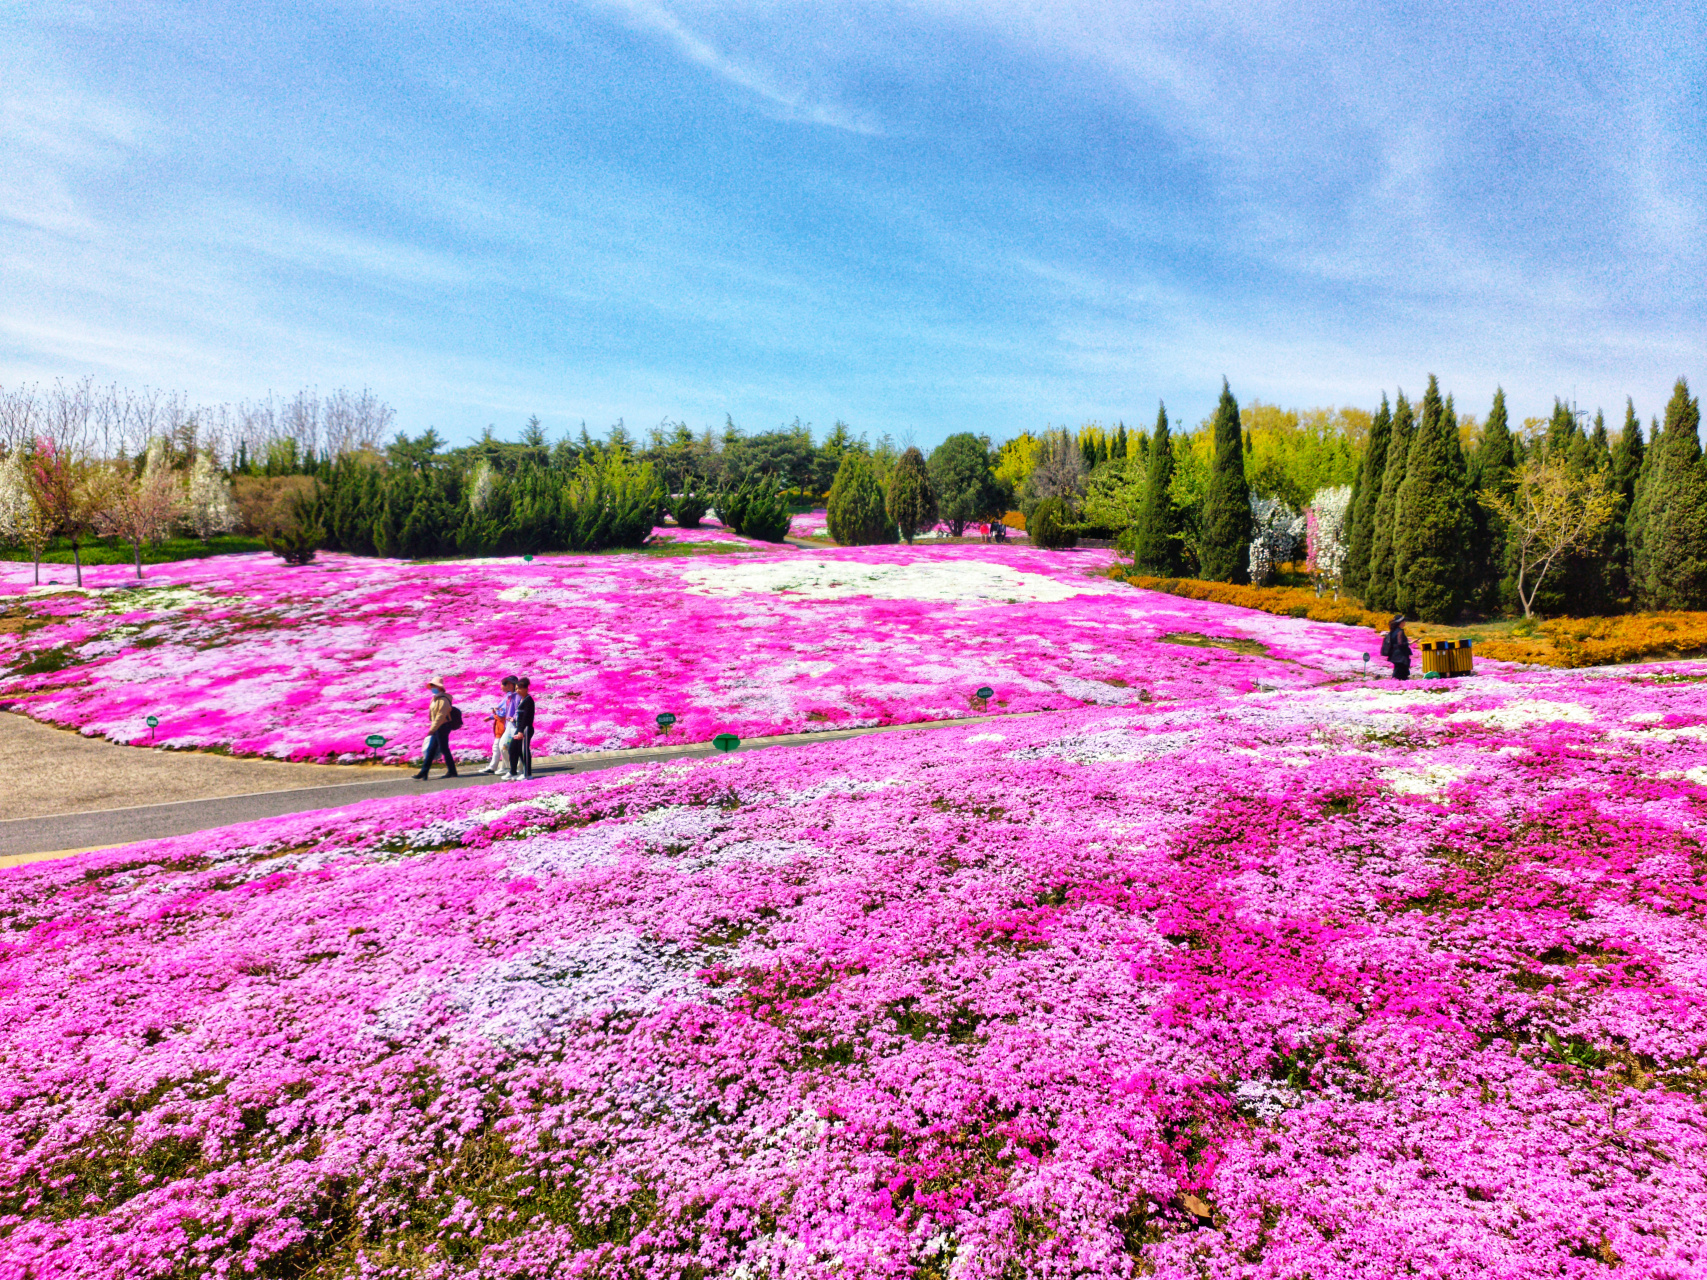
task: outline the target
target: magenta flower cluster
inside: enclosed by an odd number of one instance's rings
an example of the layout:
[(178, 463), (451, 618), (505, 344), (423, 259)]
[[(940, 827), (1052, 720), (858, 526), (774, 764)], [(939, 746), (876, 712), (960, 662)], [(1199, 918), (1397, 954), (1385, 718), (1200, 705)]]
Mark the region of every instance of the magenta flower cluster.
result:
[(184, 1276), (750, 1276), (1581, 1277), (1684, 1278), (1707, 1270), (1706, 669), (1681, 665), (1614, 672), (1530, 673), (1408, 687), (1370, 682), (1062, 713), (614, 771), (511, 789), (372, 803), (1, 872), (0, 1276), (38, 1279)]
[[(530, 674), (538, 703), (539, 754), (706, 740), (723, 730), (751, 736), (1311, 685), (1351, 673), (1374, 643), (1369, 633), (1142, 591), (1102, 576), (1113, 556), (1100, 550), (1065, 553), (975, 545), (810, 550), (785, 547), (714, 556), (584, 556), (420, 564), (326, 554), (309, 567), (288, 567), (266, 556), (225, 557), (153, 567), (140, 589), (121, 567), (86, 572), (92, 591), (29, 590), (29, 565), (0, 569), (0, 593), (21, 597), (32, 615), (24, 628), (0, 633), (0, 706), (116, 741), (299, 759), (373, 759), (367, 736), (385, 737), (381, 759), (413, 758), (425, 733), (427, 677), (440, 674), (472, 725), (452, 741), (464, 760), (484, 757), (481, 721), (504, 673)], [(660, 531), (676, 539), (727, 540), (734, 536), (716, 529)], [(661, 712), (678, 717), (666, 737), (655, 726)]]

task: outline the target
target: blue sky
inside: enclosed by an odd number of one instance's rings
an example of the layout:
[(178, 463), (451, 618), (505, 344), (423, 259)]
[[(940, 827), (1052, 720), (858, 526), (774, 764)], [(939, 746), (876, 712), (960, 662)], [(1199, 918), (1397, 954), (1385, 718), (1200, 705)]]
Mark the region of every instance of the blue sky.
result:
[(1003, 3), (759, 4), (182, 5), (131, 4), (0, 7), (0, 386), (72, 375), (182, 389), (207, 400), (366, 384), (399, 409), (399, 426), (465, 439), (490, 423), (509, 435), (536, 412), (551, 431), (675, 420), (765, 430), (798, 417), (929, 445), (960, 429), (1002, 437), (1051, 422), (1152, 422), (1158, 397), (1188, 423), (1208, 413), (1225, 374), (1239, 396), (1290, 405), (1374, 404), (1383, 388), (1419, 391), (1431, 371), (1476, 413), (1502, 382), (1518, 415), (1546, 413), (1556, 393), (1619, 416), (1626, 394), (1654, 415), (1678, 373), (1707, 383), (1707, 12), (1700, 4), (1408, 6)]

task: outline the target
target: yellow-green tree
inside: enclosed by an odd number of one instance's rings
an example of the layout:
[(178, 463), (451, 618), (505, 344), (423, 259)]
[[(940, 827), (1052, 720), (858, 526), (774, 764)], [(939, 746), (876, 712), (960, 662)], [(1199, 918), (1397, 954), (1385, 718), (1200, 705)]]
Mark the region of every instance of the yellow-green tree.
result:
[(1550, 457), (1526, 462), (1517, 468), (1515, 482), (1509, 493), (1493, 488), (1483, 489), (1477, 497), (1503, 524), (1515, 569), (1516, 593), (1526, 618), (1531, 616), (1536, 595), (1554, 563), (1575, 549), (1594, 545), (1609, 525), (1618, 505), (1606, 471), (1585, 472), (1561, 458)]

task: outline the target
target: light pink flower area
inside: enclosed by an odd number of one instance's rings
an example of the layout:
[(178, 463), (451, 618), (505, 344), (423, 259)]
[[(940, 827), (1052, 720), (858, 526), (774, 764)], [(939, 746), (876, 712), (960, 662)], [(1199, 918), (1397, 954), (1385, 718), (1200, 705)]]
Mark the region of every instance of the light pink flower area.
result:
[(771, 549), (771, 545), (752, 539), (745, 538), (715, 523), (709, 522), (693, 528), (683, 528), (675, 525), (654, 527), (650, 540), (654, 543), (676, 542), (681, 543), (704, 543), (711, 542), (737, 544), (758, 549)]
[(792, 519), (790, 532), (794, 536), (805, 538), (828, 538), (827, 521), (827, 508), (818, 508), (807, 512), (795, 514)]
[(1707, 1265), (1707, 901), (1701, 852), (1707, 791), (1707, 667), (1535, 676), (1428, 686), (1354, 685), (1056, 715), (627, 769), (507, 789), (370, 803), (2, 872), (0, 1274), (45, 1280), (207, 1274), (481, 1277), (706, 1276), (1620, 1277), (1698, 1277)]
[[(485, 755), (480, 717), (497, 699), (502, 674), (529, 674), (538, 704), (537, 752), (558, 753), (706, 739), (723, 730), (749, 736), (1025, 711), (1207, 696), (1270, 687), (1299, 688), (1350, 674), (1373, 644), (1368, 633), (1144, 591), (1102, 576), (1112, 554), (975, 545), (811, 550), (781, 547), (736, 556), (601, 555), (421, 564), (333, 555), (293, 568), (266, 556), (225, 557), (152, 567), (142, 589), (127, 584), (125, 566), (85, 571), (94, 591), (29, 594), (32, 624), (0, 635), (0, 706), (116, 741), (299, 759), (372, 759), (365, 737), (385, 736), (381, 758), (416, 756), (426, 726), (426, 678), (440, 674), (471, 723), (452, 743), (466, 760)], [(0, 591), (27, 592), (29, 565), (0, 569)], [(1164, 640), (1167, 635), (1239, 645), (1245, 651)], [(665, 711), (679, 718), (666, 739), (654, 722)], [(973, 705), (979, 687), (995, 691), (989, 706)]]

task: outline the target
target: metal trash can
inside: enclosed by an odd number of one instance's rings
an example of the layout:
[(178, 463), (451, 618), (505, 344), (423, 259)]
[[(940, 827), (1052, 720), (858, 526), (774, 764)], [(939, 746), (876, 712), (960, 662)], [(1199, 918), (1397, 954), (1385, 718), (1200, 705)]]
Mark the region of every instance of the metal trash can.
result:
[(1473, 674), (1473, 640), (1423, 642), (1420, 646), (1422, 653), (1423, 679), (1451, 678)]

